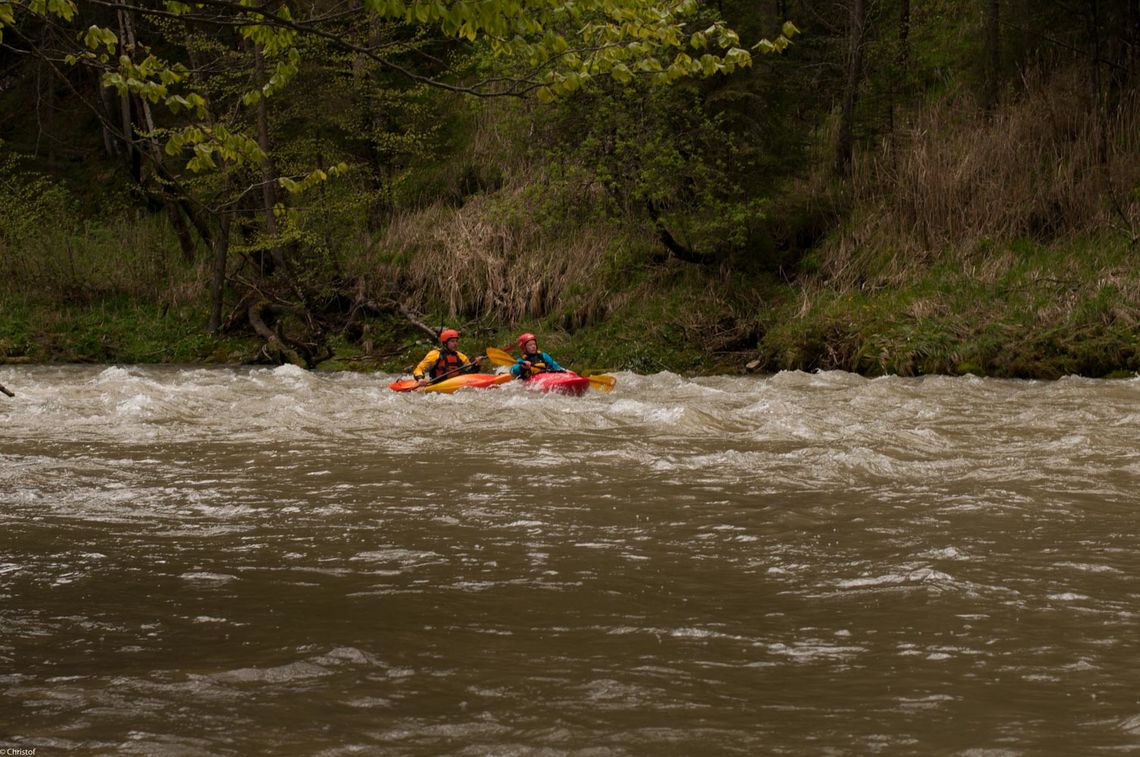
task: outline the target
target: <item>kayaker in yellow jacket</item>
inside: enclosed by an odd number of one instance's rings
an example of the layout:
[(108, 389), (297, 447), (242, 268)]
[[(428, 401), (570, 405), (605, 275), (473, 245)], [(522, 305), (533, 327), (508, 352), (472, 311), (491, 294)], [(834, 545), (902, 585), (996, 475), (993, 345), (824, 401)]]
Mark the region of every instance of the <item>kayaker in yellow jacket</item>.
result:
[(463, 353), (458, 351), (459, 333), (456, 329), (444, 329), (440, 334), (440, 347), (429, 351), (412, 372), (420, 387), (425, 386), (439, 379), (466, 373), (472, 373), (477, 371), (483, 356), (477, 356), (474, 360), (470, 359)]
[(539, 373), (548, 372), (563, 372), (567, 370), (561, 366), (548, 354), (539, 350), (535, 336), (530, 333), (523, 333), (517, 340), (522, 353), (510, 370), (513, 375), (524, 380)]

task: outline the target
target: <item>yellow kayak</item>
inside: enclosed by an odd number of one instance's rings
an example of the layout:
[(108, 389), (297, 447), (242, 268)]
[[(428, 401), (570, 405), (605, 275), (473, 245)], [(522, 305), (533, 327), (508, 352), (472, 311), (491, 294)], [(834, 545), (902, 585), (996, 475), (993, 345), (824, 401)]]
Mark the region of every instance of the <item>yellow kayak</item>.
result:
[(423, 387), (418, 387), (415, 379), (409, 379), (394, 382), (388, 386), (394, 391), (415, 391), (451, 393), (463, 388), (487, 388), (511, 381), (513, 377), (510, 373), (498, 374), (460, 374)]

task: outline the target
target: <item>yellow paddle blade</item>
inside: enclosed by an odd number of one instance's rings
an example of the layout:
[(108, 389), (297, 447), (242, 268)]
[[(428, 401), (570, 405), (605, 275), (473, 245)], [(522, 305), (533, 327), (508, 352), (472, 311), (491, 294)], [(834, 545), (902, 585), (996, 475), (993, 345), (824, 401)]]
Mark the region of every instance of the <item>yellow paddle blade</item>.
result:
[(613, 390), (616, 385), (616, 378), (610, 375), (600, 374), (585, 377), (589, 380), (592, 387), (604, 392), (609, 392)]
[(513, 365), (516, 361), (510, 354), (503, 350), (495, 347), (486, 347), (486, 356), (496, 365), (505, 366)]

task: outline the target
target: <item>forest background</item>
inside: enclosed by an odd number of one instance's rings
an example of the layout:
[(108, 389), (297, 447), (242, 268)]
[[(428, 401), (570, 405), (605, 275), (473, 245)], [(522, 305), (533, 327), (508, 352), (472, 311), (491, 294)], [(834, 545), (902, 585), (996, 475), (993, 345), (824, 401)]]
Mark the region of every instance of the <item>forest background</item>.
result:
[(1140, 0), (583, 0), (577, 3), (506, 0), (297, 0), (178, 2), (127, 0), (0, 0), (0, 362), (296, 363), (307, 367), (405, 371), (422, 355), (440, 326), (459, 327), (469, 354), (532, 330), (563, 365), (614, 370), (704, 372), (844, 369), (868, 375), (946, 373), (1039, 378), (1134, 375), (1140, 368), (1140, 100)]

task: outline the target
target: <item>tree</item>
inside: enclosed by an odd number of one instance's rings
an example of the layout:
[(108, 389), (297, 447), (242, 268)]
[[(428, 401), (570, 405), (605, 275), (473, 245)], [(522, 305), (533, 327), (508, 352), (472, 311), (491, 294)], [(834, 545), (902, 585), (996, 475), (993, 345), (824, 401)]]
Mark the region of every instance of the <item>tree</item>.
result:
[(989, 0), (986, 24), (986, 57), (985, 92), (984, 101), (987, 109), (992, 110), (997, 107), (998, 102), (1001, 68), (1001, 36), (1000, 32), (1001, 16), (1001, 9), (1000, 0)]
[(855, 112), (860, 88), (863, 80), (866, 13), (865, 0), (850, 0), (849, 9), (848, 38), (848, 47), (846, 67), (846, 82), (843, 94), (834, 161), (836, 173), (845, 177), (849, 174), (852, 159)]
[[(273, 102), (285, 98), (303, 70), (320, 64), (303, 58), (306, 45), (318, 44), (414, 84), (478, 97), (531, 96), (547, 102), (569, 95), (600, 79), (626, 84), (636, 80), (663, 86), (687, 77), (728, 73), (751, 65), (752, 59), (734, 31), (693, 0), (580, 0), (574, 3), (546, 0), (521, 4), (511, 0), (444, 3), (437, 0), (366, 0), (348, 8), (325, 0), (206, 0), (198, 3), (173, 0), (86, 0), (0, 0), (0, 40), (46, 62), (59, 80), (71, 84), (70, 68), (96, 73), (102, 86), (119, 100), (116, 112), (106, 94), (90, 106), (105, 130), (120, 145), (137, 181), (166, 205), (187, 251), (189, 228), (195, 229), (214, 257), (209, 327), (214, 331), (242, 321), (263, 335), (276, 358), (312, 365), (329, 353), (304, 280), (304, 245), (296, 232), (292, 199), (349, 170), (344, 161), (280, 175), (274, 161)], [(437, 58), (420, 54), (432, 45), (479, 49), (493, 62), (484, 75), (457, 76)], [(762, 40), (752, 48), (771, 53), (789, 42), (784, 34), (772, 41)], [(280, 323), (286, 315), (295, 315), (303, 335), (287, 336)], [(232, 290), (233, 315), (224, 319), (225, 300)], [(233, 243), (235, 227), (244, 235), (236, 256)]]

